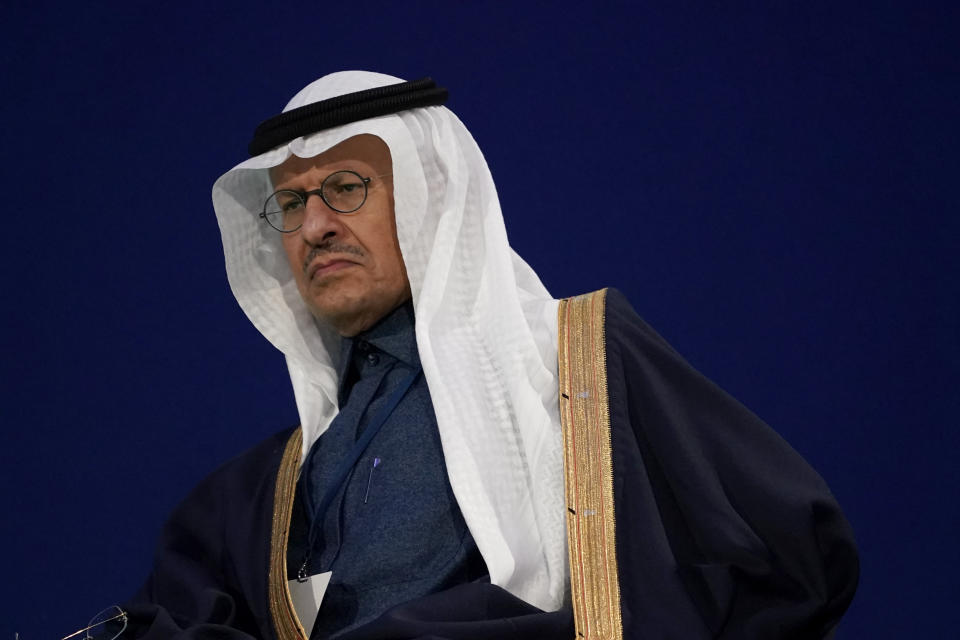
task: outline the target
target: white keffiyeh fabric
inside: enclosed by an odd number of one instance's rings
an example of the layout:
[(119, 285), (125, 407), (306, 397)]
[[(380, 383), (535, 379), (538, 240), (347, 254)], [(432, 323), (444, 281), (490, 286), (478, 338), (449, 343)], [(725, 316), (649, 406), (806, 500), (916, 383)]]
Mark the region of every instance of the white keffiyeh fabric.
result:
[[(221, 230), (228, 278), (237, 301), (254, 324), (286, 357), (304, 433), (304, 455), (336, 416), (339, 338), (331, 328), (315, 320), (300, 297), (277, 233), (257, 217), (271, 189), (267, 169), (283, 162), (291, 154), (310, 158), (353, 136), (364, 133), (379, 136), (391, 149), (397, 234), (412, 290), (419, 353), (434, 405), (450, 483), (466, 521), (487, 564), (492, 583), (545, 610), (557, 610), (564, 602), (568, 589), (561, 434), (557, 400), (557, 305), (531, 268), (509, 247), (496, 190), (481, 151), (459, 119), (445, 107), (427, 107), (360, 121), (296, 139), (237, 165), (217, 180), (213, 188), (213, 202)], [(308, 85), (287, 104), (285, 111), (338, 95), (401, 82), (398, 78), (374, 73), (354, 71), (330, 74)]]

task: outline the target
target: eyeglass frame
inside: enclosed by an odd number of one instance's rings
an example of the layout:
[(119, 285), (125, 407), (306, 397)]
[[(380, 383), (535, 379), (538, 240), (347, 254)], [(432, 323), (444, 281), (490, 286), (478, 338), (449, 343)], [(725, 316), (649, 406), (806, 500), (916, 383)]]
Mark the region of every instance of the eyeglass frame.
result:
[[(392, 176), (392, 173), (363, 177), (358, 172), (348, 169), (343, 169), (333, 172), (326, 176), (318, 189), (304, 191), (293, 189), (279, 189), (266, 198), (263, 205), (263, 209), (257, 216), (266, 221), (269, 226), (278, 232), (286, 234), (298, 231), (302, 228), (303, 222), (293, 229), (287, 230), (278, 228), (267, 216), (266, 207), (268, 202), (280, 193), (290, 193), (296, 195), (305, 209), (310, 196), (319, 196), (326, 206), (339, 215), (351, 215), (359, 211), (366, 202), (369, 192), (369, 184), (374, 177), (379, 178)], [(335, 207), (327, 200), (323, 193), (326, 183), (331, 177), (345, 173), (352, 174), (361, 180), (364, 189), (363, 198), (355, 208), (350, 210), (342, 210)]]
[[(123, 625), (117, 635), (113, 636), (114, 640), (122, 636), (127, 627), (129, 619), (129, 614), (123, 609), (116, 605), (111, 605), (97, 614), (90, 622), (87, 626), (72, 633), (62, 638), (61, 640), (67, 640), (75, 637), (82, 633), (86, 633), (80, 640), (93, 639), (88, 632), (99, 625), (108, 623), (117, 620), (121, 620)], [(93, 623), (93, 621), (100, 615), (112, 609), (116, 609), (119, 613), (100, 621)], [(19, 640), (19, 634), (15, 634), (17, 639)]]

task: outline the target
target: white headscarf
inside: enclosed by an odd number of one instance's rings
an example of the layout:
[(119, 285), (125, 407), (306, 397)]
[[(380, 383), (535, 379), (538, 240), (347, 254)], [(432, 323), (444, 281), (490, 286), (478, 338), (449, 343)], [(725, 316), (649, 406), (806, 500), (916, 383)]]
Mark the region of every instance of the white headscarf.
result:
[[(450, 482), (466, 522), (487, 565), (492, 583), (545, 610), (562, 607), (568, 587), (560, 421), (558, 411), (556, 304), (531, 268), (509, 246), (495, 187), (480, 149), (458, 118), (445, 107), (427, 107), (365, 120), (302, 137), (239, 164), (215, 181), (212, 199), (221, 230), (228, 278), (238, 302), (254, 325), (286, 356), (305, 438), (303, 456), (337, 414), (337, 367), (339, 338), (333, 329), (314, 319), (298, 292), (278, 234), (256, 216), (271, 189), (267, 169), (283, 162), (289, 156), (312, 157), (357, 134), (376, 134), (388, 145), (392, 156), (396, 224), (399, 243), (411, 285), (419, 354), (434, 406)], [(287, 104), (284, 111), (350, 92), (401, 82), (399, 78), (368, 72), (353, 71), (330, 74), (308, 85)]]

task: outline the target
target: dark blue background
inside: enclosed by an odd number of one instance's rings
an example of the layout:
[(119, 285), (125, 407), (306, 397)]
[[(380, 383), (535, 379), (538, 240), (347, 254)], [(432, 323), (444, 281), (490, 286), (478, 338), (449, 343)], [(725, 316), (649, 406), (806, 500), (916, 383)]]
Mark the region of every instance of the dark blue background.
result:
[(84, 3), (18, 2), (1, 9), (4, 222), (3, 580), (0, 638), (59, 639), (103, 606), (128, 597), (147, 573), (154, 541), (166, 513), (204, 473), (257, 440), (297, 420), (283, 360), (248, 323), (228, 290), (209, 189), (216, 177), (244, 158), (251, 129), (309, 81), (336, 69), (371, 69), (409, 78), (431, 75), (451, 90), (450, 106), (474, 133), (497, 181), (512, 243), (558, 297), (613, 284), (694, 364), (766, 419), (820, 470), (845, 508), (859, 538), (863, 567), (860, 591), (840, 630), (841, 638), (952, 638), (958, 595), (958, 333), (958, 158), (960, 98), (960, 20), (953, 3), (771, 3), (769, 7), (669, 1), (646, 7), (568, 3), (267, 3)]

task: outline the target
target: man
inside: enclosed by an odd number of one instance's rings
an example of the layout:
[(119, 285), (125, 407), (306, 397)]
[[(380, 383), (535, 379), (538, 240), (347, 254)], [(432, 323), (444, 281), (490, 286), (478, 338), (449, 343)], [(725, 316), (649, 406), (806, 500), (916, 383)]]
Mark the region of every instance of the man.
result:
[(164, 532), (153, 574), (129, 608), (134, 637), (196, 637), (479, 638), (808, 638), (828, 636), (853, 596), (858, 565), (849, 529), (822, 480), (769, 428), (691, 368), (612, 291), (556, 302), (507, 242), (496, 192), (482, 155), (467, 130), (442, 104), (447, 94), (428, 80), (407, 83), (381, 74), (346, 72), (323, 77), (296, 95), (281, 115), (260, 125), (251, 144), (251, 158), (219, 178), (213, 189), (231, 287), (250, 320), (286, 357), (301, 419), (300, 428), (279, 434), (213, 473), (175, 512)]

